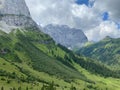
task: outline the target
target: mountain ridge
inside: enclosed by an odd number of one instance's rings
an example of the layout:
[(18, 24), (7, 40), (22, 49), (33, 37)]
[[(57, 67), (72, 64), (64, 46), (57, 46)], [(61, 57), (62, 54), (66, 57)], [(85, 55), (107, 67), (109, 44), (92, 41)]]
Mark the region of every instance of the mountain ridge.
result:
[(120, 50), (119, 45), (120, 45), (119, 41), (120, 43), (120, 38), (115, 39), (117, 38), (115, 38), (107, 37), (102, 40), (96, 43), (94, 43), (88, 46), (82, 48), (78, 51), (76, 52), (78, 53), (86, 56), (92, 58), (99, 60), (104, 63), (113, 67), (113, 68), (116, 67), (114, 68), (119, 69), (120, 62), (119, 58), (120, 58), (119, 52)]
[[(28, 7), (27, 8), (26, 4), (24, 0), (18, 0), (20, 1), (16, 0), (0, 0), (0, 18), (1, 26), (3, 27), (7, 27), (11, 26), (10, 27), (18, 28), (33, 27), (38, 27), (36, 23), (32, 20)], [(5, 23), (4, 25), (1, 23)], [(12, 29), (10, 28), (11, 29), (7, 31), (9, 31)]]
[[(14, 15), (23, 15), (29, 17), (30, 17), (30, 13), (28, 8), (24, 0), (17, 0), (19, 1), (15, 0), (0, 0), (0, 7), (1, 5), (0, 10), (0, 14), (7, 15), (9, 14)], [(11, 6), (12, 4), (12, 8)]]
[(57, 43), (61, 44), (61, 45), (65, 46), (70, 49), (79, 48), (83, 46), (85, 42), (86, 43), (88, 41), (87, 37), (85, 35), (82, 31), (83, 30), (72, 28), (68, 27), (70, 26), (64, 25), (54, 25), (50, 24), (46, 26), (45, 26), (42, 31), (47, 34), (51, 36), (56, 42)]

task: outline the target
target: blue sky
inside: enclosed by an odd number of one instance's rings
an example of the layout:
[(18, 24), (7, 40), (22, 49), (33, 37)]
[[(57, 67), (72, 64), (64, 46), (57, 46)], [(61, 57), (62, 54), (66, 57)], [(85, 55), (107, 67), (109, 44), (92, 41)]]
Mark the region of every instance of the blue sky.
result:
[(109, 15), (108, 12), (104, 12), (102, 15), (102, 19), (105, 21), (109, 19)]
[(82, 5), (80, 4), (84, 4), (88, 6), (89, 4), (89, 0), (76, 0), (76, 3)]
[(79, 5), (83, 5), (83, 4), (87, 6), (92, 7), (94, 4), (95, 0), (76, 0), (75, 2)]

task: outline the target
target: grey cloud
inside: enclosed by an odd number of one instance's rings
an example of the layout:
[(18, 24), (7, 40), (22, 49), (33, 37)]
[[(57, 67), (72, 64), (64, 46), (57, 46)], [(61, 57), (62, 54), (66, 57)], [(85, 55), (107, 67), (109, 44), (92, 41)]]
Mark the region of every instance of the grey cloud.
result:
[(75, 2), (72, 0), (37, 0), (33, 2), (33, 0), (26, 0), (26, 1), (31, 12), (31, 14), (33, 18), (36, 22), (42, 23), (44, 25), (52, 23), (61, 24), (59, 23), (64, 24), (68, 23), (65, 21), (68, 21), (71, 17), (71, 10), (72, 6), (71, 8), (71, 3)]
[(93, 9), (93, 11), (88, 9), (90, 8), (84, 5), (79, 5), (75, 4), (75, 0), (43, 0), (45, 1), (41, 0), (35, 0), (37, 1), (30, 0), (26, 0), (27, 3), (31, 12), (31, 14), (32, 16), (35, 21), (44, 25), (51, 24), (51, 23), (58, 24), (63, 24), (71, 26), (69, 27), (74, 27), (79, 28), (85, 30), (89, 30), (87, 29), (91, 28), (97, 24), (99, 24), (98, 17), (97, 19), (97, 14)]
[(120, 0), (96, 0), (95, 5), (94, 3), (94, 7), (102, 11), (106, 11), (110, 14), (110, 18), (113, 20), (120, 22)]
[[(114, 22), (115, 21), (118, 22), (119, 22), (120, 16), (120, 7), (119, 9), (120, 0), (90, 0), (90, 2), (94, 2), (94, 6), (92, 7), (88, 7), (84, 5), (77, 5), (75, 2), (75, 0), (26, 0), (26, 2), (30, 10), (32, 17), (36, 22), (41, 24), (44, 26), (48, 24), (52, 24), (67, 25), (71, 27), (79, 28), (83, 30), (86, 34), (90, 40), (95, 40), (96, 34), (100, 36), (96, 39), (99, 40), (105, 37), (105, 35), (116, 36), (120, 35), (116, 33), (120, 33), (120, 32), (117, 31), (115, 31), (119, 29), (117, 28), (110, 27), (113, 29), (108, 28), (112, 33), (109, 32), (109, 30), (104, 31), (103, 28), (104, 30), (104, 27), (112, 26), (112, 23), (106, 24), (104, 24), (104, 22), (102, 19), (102, 18), (101, 14), (106, 11), (110, 14), (110, 19), (114, 24)], [(102, 32), (103, 35), (101, 35), (101, 30)], [(101, 25), (102, 25), (104, 26), (101, 27)], [(116, 25), (115, 25), (113, 26), (118, 26)], [(113, 34), (115, 35), (112, 35)]]

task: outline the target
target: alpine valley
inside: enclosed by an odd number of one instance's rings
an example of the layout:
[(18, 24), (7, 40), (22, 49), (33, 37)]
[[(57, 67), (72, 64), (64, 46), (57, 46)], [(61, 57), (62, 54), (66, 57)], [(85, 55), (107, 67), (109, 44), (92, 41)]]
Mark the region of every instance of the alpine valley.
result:
[[(38, 25), (33, 21), (24, 0), (0, 0), (0, 89), (3, 90), (120, 90), (120, 73), (119, 69), (114, 69), (116, 70), (111, 69), (108, 65), (115, 60), (115, 62), (119, 62), (119, 45), (115, 43), (117, 39), (110, 39), (106, 39), (97, 44), (98, 47), (98, 44), (99, 44), (105, 48), (107, 54), (107, 48), (109, 51), (110, 47), (114, 47), (114, 45), (110, 43), (114, 41), (115, 47), (115, 48), (118, 47), (118, 48), (111, 54), (116, 56), (116, 58), (112, 58), (112, 57), (106, 59), (105, 63), (102, 63), (97, 60), (98, 59), (102, 61), (104, 59), (95, 57), (94, 59), (91, 55), (91, 58), (86, 57), (82, 55), (78, 55), (73, 52), (60, 44), (55, 42), (50, 36), (42, 32)], [(86, 35), (85, 37), (85, 43), (87, 40)], [(93, 45), (91, 46), (94, 46), (92, 49), (95, 50), (94, 47), (98, 48)], [(107, 62), (108, 59), (113, 59), (109, 61)]]

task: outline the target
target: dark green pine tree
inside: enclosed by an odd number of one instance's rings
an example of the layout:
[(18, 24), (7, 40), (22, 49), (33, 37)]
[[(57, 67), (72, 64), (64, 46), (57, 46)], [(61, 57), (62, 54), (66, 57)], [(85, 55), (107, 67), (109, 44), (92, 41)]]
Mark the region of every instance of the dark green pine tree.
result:
[(18, 90), (21, 90), (21, 87), (18, 87)]
[(43, 85), (41, 89), (42, 90), (47, 90), (44, 88), (46, 88), (44, 84)]
[(77, 88), (72, 85), (70, 89), (71, 90), (77, 90), (75, 89)]
[(56, 90), (56, 88), (54, 86), (54, 82), (53, 82), (49, 85), (48, 90)]
[(27, 86), (26, 89), (27, 90), (29, 90)]
[(16, 90), (15, 86), (14, 88), (13, 86), (13, 90)]
[(4, 90), (4, 87), (2, 85), (1, 90)]

